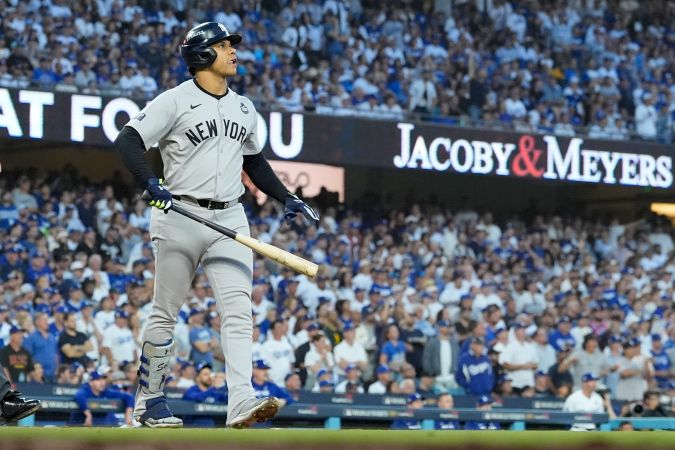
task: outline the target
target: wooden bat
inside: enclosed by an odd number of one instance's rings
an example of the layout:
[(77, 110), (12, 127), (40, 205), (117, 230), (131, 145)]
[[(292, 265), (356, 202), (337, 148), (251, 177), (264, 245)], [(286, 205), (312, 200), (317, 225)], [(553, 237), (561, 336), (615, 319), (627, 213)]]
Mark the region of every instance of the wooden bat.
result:
[(198, 222), (250, 248), (258, 253), (298, 272), (313, 278), (317, 275), (318, 265), (312, 262), (272, 245), (260, 241), (254, 238), (240, 234), (230, 229), (203, 218), (186, 210), (172, 202), (171, 210)]

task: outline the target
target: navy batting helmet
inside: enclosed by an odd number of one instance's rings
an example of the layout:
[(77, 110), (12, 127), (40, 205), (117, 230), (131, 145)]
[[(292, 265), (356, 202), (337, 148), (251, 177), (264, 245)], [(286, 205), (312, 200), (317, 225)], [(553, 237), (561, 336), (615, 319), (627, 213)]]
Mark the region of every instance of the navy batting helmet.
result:
[(243, 37), (239, 34), (230, 34), (223, 24), (215, 22), (206, 22), (196, 26), (189, 31), (180, 46), (180, 52), (183, 59), (192, 74), (194, 69), (201, 69), (209, 67), (215, 60), (217, 56), (216, 52), (210, 46), (222, 40), (229, 40), (232, 46), (240, 43)]

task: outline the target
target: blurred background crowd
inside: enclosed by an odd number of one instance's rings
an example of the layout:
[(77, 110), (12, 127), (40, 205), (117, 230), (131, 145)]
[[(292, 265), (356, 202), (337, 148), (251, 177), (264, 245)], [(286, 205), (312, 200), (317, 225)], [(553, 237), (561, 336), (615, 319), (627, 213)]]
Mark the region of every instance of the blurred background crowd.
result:
[[(646, 396), (667, 399), (674, 396), (675, 317), (673, 313), (675, 264), (672, 225), (657, 215), (627, 224), (612, 218), (590, 220), (568, 211), (559, 215), (536, 209), (495, 218), (490, 212), (468, 208), (449, 209), (433, 202), (411, 204), (407, 209), (394, 209), (372, 197), (349, 207), (318, 197), (310, 201), (322, 213), (319, 228), (308, 227), (299, 219), (290, 226), (284, 224), (281, 206), (269, 201), (259, 206), (251, 199), (245, 200), (252, 235), (322, 265), (314, 281), (258, 256), (254, 262), (252, 298), (255, 373), (259, 383), (269, 380), (286, 391), (436, 395), (447, 391), (452, 394), (564, 398), (582, 385), (583, 375), (594, 373), (606, 395), (630, 405)], [(153, 250), (148, 231), (149, 209), (134, 190), (119, 182), (95, 185), (72, 169), (42, 177), (29, 172), (4, 172), (0, 184), (0, 363), (14, 382), (79, 384), (93, 368), (123, 389), (133, 391), (139, 355), (139, 340), (150, 310), (154, 278)], [(220, 341), (220, 315), (207, 277), (198, 269), (176, 327), (175, 364), (167, 385), (189, 389), (207, 364), (221, 387), (226, 377)]]
[(384, 2), (365, 0), (243, 0), (198, 2), (187, 0), (86, 0), (72, 3), (65, 0), (3, 0), (0, 21), (0, 87), (30, 88), (149, 99), (190, 77), (176, 50), (186, 31), (201, 22), (214, 20), (245, 36), (238, 54), (240, 76), (232, 80), (233, 89), (252, 98), (259, 108), (385, 118), (415, 117), (445, 123), (552, 133), (563, 136), (581, 134), (603, 139), (640, 139), (671, 143), (675, 111), (674, 54), (675, 34), (675, 8), (673, 2), (662, 0), (643, 2), (632, 0), (403, 0)]

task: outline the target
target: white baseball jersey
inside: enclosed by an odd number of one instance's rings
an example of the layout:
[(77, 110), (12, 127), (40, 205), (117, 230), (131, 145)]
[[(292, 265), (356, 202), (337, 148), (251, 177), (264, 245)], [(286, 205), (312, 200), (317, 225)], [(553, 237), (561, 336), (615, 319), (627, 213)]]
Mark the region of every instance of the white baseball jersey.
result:
[[(563, 408), (563, 412), (584, 413), (596, 413), (600, 414), (605, 412), (603, 398), (595, 392), (591, 393), (590, 398), (583, 394), (582, 390), (578, 390), (568, 396), (564, 403)], [(597, 427), (593, 424), (587, 424), (575, 423), (572, 429), (578, 429), (593, 430)]]
[(159, 95), (136, 116), (126, 124), (139, 133), (147, 149), (158, 143), (164, 167), (164, 185), (172, 194), (219, 201), (228, 201), (236, 199), (244, 193), (244, 187), (241, 181), (241, 172), (244, 155), (252, 155), (261, 152), (256, 136), (257, 114), (251, 101), (230, 89), (221, 97), (207, 93), (192, 79)]

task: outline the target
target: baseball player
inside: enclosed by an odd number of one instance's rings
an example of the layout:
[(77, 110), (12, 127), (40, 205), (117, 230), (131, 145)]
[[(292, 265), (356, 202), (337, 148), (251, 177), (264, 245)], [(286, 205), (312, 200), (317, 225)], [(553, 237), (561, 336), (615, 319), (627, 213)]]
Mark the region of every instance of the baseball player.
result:
[[(580, 413), (595, 413), (600, 414), (607, 412), (610, 417), (614, 419), (615, 415), (607, 393), (604, 398), (596, 392), (598, 378), (593, 372), (585, 373), (581, 376), (581, 388), (570, 395), (566, 399), (563, 406), (563, 412)], [(574, 423), (571, 428), (572, 431), (588, 431), (596, 429), (596, 425), (592, 423)]]
[[(146, 191), (149, 205), (153, 206), (150, 229), (156, 255), (156, 277), (152, 310), (143, 336), (139, 387), (136, 398), (134, 417), (148, 427), (182, 427), (182, 421), (170, 412), (163, 391), (173, 344), (173, 331), (179, 309), (186, 300), (194, 272), (201, 263), (214, 291), (222, 319), (221, 338), (226, 364), (229, 397), (227, 427), (241, 428), (273, 418), (279, 409), (279, 402), (275, 397), (256, 398), (251, 383), (252, 319), (251, 315), (252, 253), (250, 249), (182, 215), (168, 213), (173, 201), (179, 201), (185, 209), (243, 234), (249, 235), (249, 226), (239, 198), (244, 192), (241, 176), (242, 168), (260, 191), (285, 204), (284, 216), (289, 223), (299, 213), (316, 226), (320, 218), (313, 209), (284, 187), (263, 156), (257, 138), (257, 112), (251, 101), (228, 88), (227, 77), (234, 76), (237, 70), (236, 45), (242, 41), (241, 34), (230, 34), (223, 24), (208, 21), (190, 30), (180, 46), (180, 53), (194, 78), (158, 96), (124, 127), (114, 142), (126, 165)], [(164, 166), (164, 183), (156, 176), (143, 157), (143, 152), (158, 143)]]

